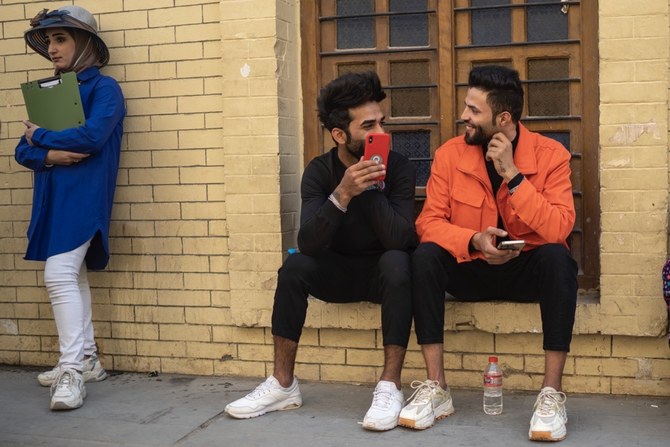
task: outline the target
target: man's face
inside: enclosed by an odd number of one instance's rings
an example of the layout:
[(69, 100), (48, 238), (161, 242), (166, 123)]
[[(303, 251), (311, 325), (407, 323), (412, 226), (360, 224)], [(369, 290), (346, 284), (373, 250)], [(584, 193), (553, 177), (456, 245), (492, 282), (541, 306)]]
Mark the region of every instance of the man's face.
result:
[(366, 138), (369, 133), (384, 133), (383, 127), (384, 116), (381, 110), (379, 103), (373, 101), (354, 108), (349, 109), (349, 114), (352, 119), (347, 130), (347, 140), (345, 146), (350, 155), (354, 157), (357, 161), (363, 156)]
[(487, 97), (487, 93), (477, 88), (469, 88), (465, 100), (465, 106), (461, 118), (466, 125), (465, 134), (465, 142), (472, 145), (481, 145), (485, 144), (500, 130), (495, 122), (495, 117), (493, 117), (492, 110), (486, 101)]

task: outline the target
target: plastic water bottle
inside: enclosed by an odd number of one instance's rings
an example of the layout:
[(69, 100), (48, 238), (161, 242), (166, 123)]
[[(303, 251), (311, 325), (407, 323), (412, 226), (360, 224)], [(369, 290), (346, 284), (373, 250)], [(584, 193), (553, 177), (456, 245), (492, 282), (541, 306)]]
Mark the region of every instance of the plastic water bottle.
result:
[(503, 373), (499, 366), (497, 357), (491, 356), (488, 360), (488, 364), (483, 375), (483, 386), (484, 390), (483, 401), (483, 409), (486, 415), (498, 415), (502, 413), (503, 409)]

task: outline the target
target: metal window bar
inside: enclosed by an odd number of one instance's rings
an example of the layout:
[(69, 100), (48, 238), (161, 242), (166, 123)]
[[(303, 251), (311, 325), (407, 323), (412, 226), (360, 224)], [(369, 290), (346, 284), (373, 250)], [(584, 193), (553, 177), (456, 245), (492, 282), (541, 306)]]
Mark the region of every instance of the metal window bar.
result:
[(396, 85), (390, 85), (381, 87), (385, 90), (404, 89), (408, 89), (431, 88), (436, 88), (439, 86), (436, 84), (398, 84)]
[[(523, 121), (554, 121), (581, 120), (583, 115), (562, 115), (540, 116), (531, 115), (529, 116), (524, 116), (520, 119)], [(456, 120), (456, 124), (463, 124), (465, 123), (461, 119)], [(385, 125), (389, 125), (386, 122)]]
[(453, 8), (454, 12), (461, 12), (474, 11), (489, 10), (515, 8), (525, 8), (539, 6), (561, 6), (578, 5), (582, 2), (579, 0), (569, 0), (565, 1), (550, 1), (531, 3), (516, 4), (496, 5), (471, 6), (467, 7), (457, 7)]
[(395, 119), (392, 121), (384, 121), (384, 127), (400, 126), (404, 126), (409, 125), (407, 126), (426, 125), (439, 125), (441, 122), (434, 120), (424, 120), (417, 118), (416, 120), (412, 121), (397, 120)]
[(355, 55), (378, 55), (394, 53), (407, 53), (414, 52), (437, 51), (437, 47), (423, 46), (421, 47), (412, 47), (392, 48), (377, 50), (379, 49), (361, 49), (363, 50), (356, 49), (350, 50), (350, 49), (334, 51), (319, 52), (319, 56), (332, 56)]
[(422, 11), (415, 11), (393, 12), (378, 12), (370, 13), (352, 14), (346, 15), (324, 16), (320, 16), (319, 19), (320, 22), (329, 21), (335, 21), (343, 19), (364, 18), (376, 17), (397, 16), (415, 15), (434, 14), (438, 11), (434, 10), (424, 10)]
[[(546, 83), (574, 82), (581, 82), (581, 78), (548, 78), (544, 79), (521, 80), (521, 84)], [(456, 87), (468, 87), (468, 82), (460, 82), (455, 84)]]
[(528, 42), (512, 42), (491, 44), (461, 45), (455, 45), (454, 48), (457, 49), (485, 48), (494, 47), (515, 47), (534, 46), (546, 44), (553, 44), (557, 43), (566, 44), (579, 44), (581, 41), (578, 39), (567, 39), (563, 40), (534, 41)]

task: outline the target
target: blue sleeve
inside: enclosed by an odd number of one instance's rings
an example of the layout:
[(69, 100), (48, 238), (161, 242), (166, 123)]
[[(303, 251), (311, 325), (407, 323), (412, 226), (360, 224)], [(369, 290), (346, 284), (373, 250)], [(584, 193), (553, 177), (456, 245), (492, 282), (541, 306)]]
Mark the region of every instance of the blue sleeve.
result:
[(102, 78), (96, 86), (89, 101), (92, 105), (87, 114), (84, 126), (57, 131), (52, 131), (40, 128), (34, 132), (32, 140), (35, 145), (51, 149), (58, 149), (84, 153), (95, 153), (100, 151), (108, 140), (115, 127), (125, 114), (123, 95), (116, 81), (110, 78)]
[(15, 149), (15, 159), (18, 163), (27, 168), (35, 171), (46, 168), (44, 163), (48, 150), (40, 147), (30, 145), (27, 141), (26, 137), (22, 136), (18, 144)]

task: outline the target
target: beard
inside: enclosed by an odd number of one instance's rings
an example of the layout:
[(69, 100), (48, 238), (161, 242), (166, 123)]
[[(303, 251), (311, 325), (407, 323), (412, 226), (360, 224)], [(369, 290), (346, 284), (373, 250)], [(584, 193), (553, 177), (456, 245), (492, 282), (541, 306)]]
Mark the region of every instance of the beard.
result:
[(472, 145), (479, 145), (483, 146), (491, 140), (492, 136), (487, 134), (482, 127), (478, 125), (474, 125), (470, 124), (473, 128), (474, 133), (471, 134), (465, 133), (464, 137), (467, 144)]
[(363, 140), (353, 140), (350, 135), (346, 135), (348, 136), (345, 146), (348, 152), (358, 160), (364, 155), (365, 141)]

